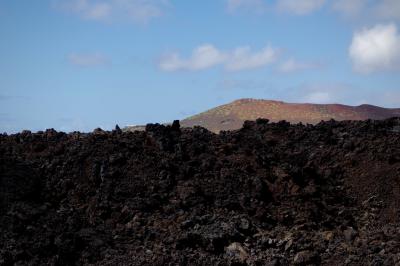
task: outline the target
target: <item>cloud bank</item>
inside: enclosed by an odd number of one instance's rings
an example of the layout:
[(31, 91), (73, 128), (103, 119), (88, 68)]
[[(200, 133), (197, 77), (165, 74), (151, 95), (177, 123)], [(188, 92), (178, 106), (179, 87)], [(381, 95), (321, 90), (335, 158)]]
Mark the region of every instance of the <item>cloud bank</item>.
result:
[(158, 66), (161, 70), (166, 71), (191, 70), (194, 71), (207, 69), (222, 64), (227, 71), (236, 71), (260, 68), (270, 64), (276, 60), (279, 54), (279, 49), (272, 48), (271, 46), (267, 46), (259, 51), (254, 51), (248, 46), (238, 47), (230, 51), (224, 51), (217, 48), (210, 44), (204, 44), (194, 49), (190, 57), (183, 59), (179, 53), (172, 53), (164, 55), (159, 62)]

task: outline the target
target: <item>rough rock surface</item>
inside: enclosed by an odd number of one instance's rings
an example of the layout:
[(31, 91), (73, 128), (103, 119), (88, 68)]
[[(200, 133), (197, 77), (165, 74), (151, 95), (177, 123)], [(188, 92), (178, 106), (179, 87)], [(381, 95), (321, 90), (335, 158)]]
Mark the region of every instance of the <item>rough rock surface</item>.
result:
[(176, 121), (170, 126), (148, 125), (144, 132), (122, 132), (118, 128), (110, 133), (99, 129), (90, 134), (76, 133), (67, 134), (50, 130), (33, 134), (28, 131), (13, 135), (0, 135), (0, 265), (320, 265), (400, 265), (400, 145), (399, 118), (380, 121), (340, 122), (330, 121), (312, 125), (291, 125), (285, 122), (270, 123), (266, 120), (245, 123), (242, 129), (217, 135), (202, 128), (181, 129)]

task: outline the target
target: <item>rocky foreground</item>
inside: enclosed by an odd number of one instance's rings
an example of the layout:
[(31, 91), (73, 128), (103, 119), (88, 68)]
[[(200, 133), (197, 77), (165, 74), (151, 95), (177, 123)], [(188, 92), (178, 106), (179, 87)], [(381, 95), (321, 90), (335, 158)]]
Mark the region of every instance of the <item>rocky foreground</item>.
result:
[(97, 130), (90, 134), (76, 133), (67, 134), (50, 130), (33, 134), (27, 131), (12, 136), (0, 135), (0, 265), (320, 265), (400, 265), (400, 118), (380, 121), (338, 122), (322, 122), (316, 125), (291, 125), (285, 122), (270, 123), (266, 120), (245, 123), (241, 130), (214, 134), (202, 128), (181, 129), (176, 121), (170, 126), (148, 125), (144, 132), (122, 132), (118, 128), (111, 132)]

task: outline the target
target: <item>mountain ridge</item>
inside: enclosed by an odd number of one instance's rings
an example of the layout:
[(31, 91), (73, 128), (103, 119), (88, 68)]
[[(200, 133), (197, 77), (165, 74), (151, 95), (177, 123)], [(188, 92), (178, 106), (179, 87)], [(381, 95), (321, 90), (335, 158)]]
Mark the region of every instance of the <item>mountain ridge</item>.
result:
[(185, 127), (202, 126), (214, 132), (218, 132), (222, 130), (233, 130), (241, 128), (245, 120), (255, 120), (259, 118), (268, 119), (273, 122), (285, 120), (291, 123), (297, 123), (316, 124), (321, 121), (334, 119), (339, 121), (348, 120), (362, 120), (371, 119), (378, 120), (400, 116), (400, 108), (386, 108), (368, 104), (353, 106), (335, 103), (329, 104), (297, 103), (288, 103), (283, 101), (247, 98), (243, 98), (205, 111), (182, 120), (181, 125)]

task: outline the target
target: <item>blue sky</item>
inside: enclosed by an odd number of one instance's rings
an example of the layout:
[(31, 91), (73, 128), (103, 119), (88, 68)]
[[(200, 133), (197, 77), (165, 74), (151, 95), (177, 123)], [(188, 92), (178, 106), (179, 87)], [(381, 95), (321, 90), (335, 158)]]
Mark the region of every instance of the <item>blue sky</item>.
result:
[(16, 132), (26, 128), (35, 131), (50, 128), (66, 131), (89, 131), (97, 127), (111, 130), (117, 123), (121, 126), (154, 122), (165, 122), (180, 119), (239, 98), (259, 98), (298, 102), (359, 104), (367, 103), (389, 107), (400, 107), (400, 0), (207, 0), (199, 1), (177, 0), (0, 0), (0, 132)]

